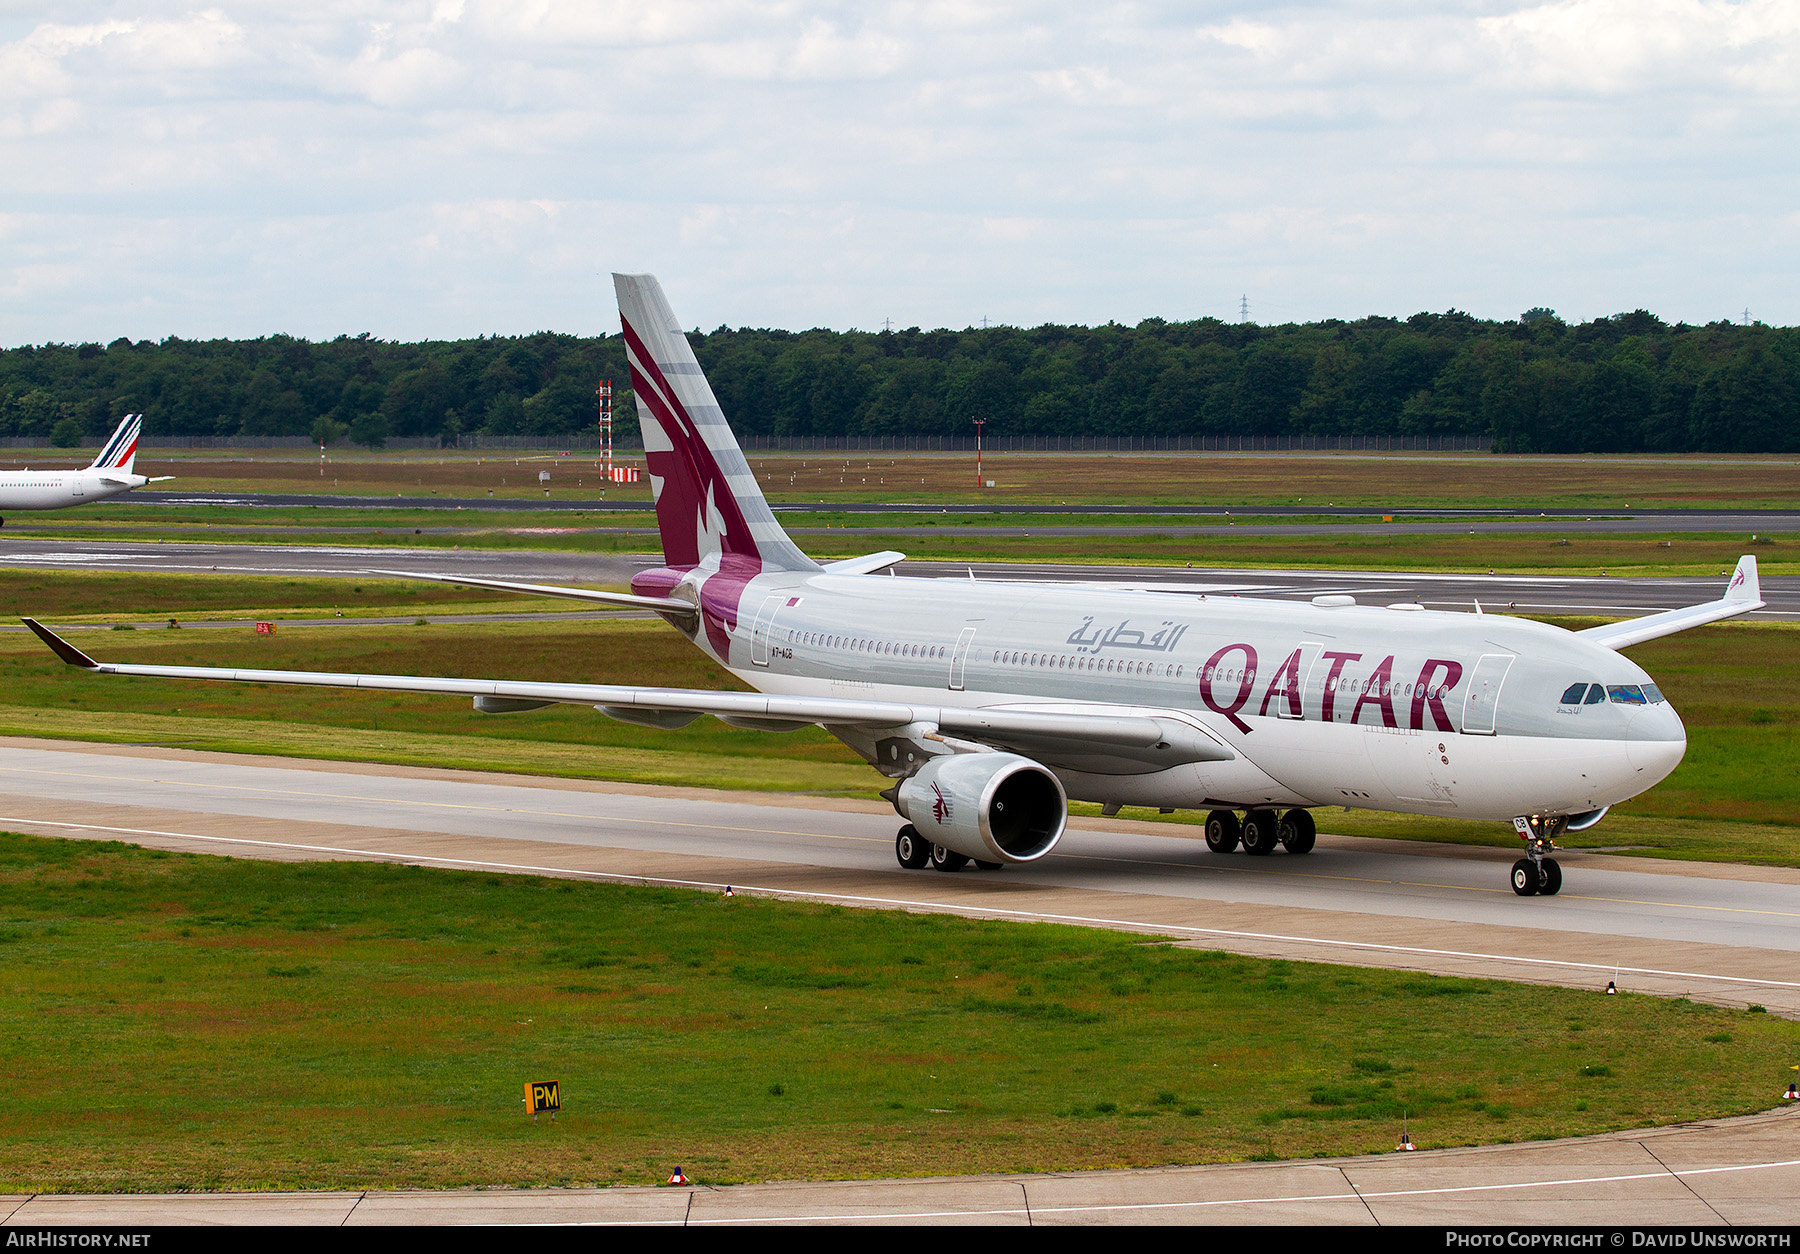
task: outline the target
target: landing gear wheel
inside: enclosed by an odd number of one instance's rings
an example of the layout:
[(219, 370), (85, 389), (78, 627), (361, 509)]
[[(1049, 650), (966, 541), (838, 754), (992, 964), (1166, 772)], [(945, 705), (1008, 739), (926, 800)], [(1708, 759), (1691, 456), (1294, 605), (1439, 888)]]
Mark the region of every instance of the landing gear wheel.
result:
[(1224, 854), (1232, 853), (1237, 847), (1240, 839), (1240, 825), (1236, 813), (1230, 810), (1216, 810), (1209, 813), (1205, 826), (1205, 836), (1208, 847), (1213, 853)]
[(901, 867), (911, 870), (923, 869), (929, 860), (931, 850), (930, 845), (921, 838), (915, 827), (909, 824), (902, 827), (896, 837), (895, 844), (896, 857)]
[(992, 871), (1002, 869), (1003, 863), (975, 860), (974, 864), (977, 869), (983, 871)]
[(1251, 810), (1245, 816), (1242, 827), (1243, 845), (1246, 853), (1257, 856), (1264, 856), (1273, 852), (1277, 845), (1279, 837), (1279, 820), (1276, 812), (1269, 810)]
[(932, 845), (930, 852), (930, 863), (934, 870), (949, 872), (958, 871), (971, 861), (968, 856), (953, 851), (941, 845)]
[(1562, 886), (1563, 878), (1560, 866), (1554, 859), (1544, 858), (1540, 864), (1538, 891), (1539, 895), (1556, 895)]
[(1309, 811), (1302, 809), (1294, 809), (1288, 811), (1282, 818), (1279, 829), (1280, 842), (1289, 854), (1307, 854), (1314, 848), (1316, 841), (1316, 825)]
[(1529, 859), (1520, 859), (1512, 866), (1511, 877), (1513, 891), (1518, 895), (1523, 897), (1537, 894), (1539, 890), (1539, 876), (1537, 868)]

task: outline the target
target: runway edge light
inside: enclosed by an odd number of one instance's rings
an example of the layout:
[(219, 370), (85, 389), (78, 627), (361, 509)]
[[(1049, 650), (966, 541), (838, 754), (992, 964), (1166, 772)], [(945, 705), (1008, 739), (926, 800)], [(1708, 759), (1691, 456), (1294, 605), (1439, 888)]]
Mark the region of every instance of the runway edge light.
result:
[(548, 1112), (553, 1122), (560, 1109), (560, 1082), (555, 1080), (524, 1083), (524, 1103), (535, 1123), (540, 1112)]

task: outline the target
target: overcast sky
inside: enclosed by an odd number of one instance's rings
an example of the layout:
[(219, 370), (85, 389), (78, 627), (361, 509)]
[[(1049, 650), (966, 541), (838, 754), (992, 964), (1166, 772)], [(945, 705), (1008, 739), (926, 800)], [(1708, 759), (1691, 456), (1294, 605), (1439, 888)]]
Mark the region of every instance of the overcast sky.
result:
[(1238, 317), (1241, 297), (1258, 323), (1461, 308), (1491, 318), (1546, 304), (1573, 320), (1643, 307), (1672, 320), (1800, 321), (1800, 0), (1396, 0), (1305, 3), (1071, 4), (694, 0), (504, 0), (19, 3), (0, 0), (0, 344), (140, 338), (368, 333), (387, 339), (618, 329), (608, 272), (653, 271), (688, 326), (863, 327)]

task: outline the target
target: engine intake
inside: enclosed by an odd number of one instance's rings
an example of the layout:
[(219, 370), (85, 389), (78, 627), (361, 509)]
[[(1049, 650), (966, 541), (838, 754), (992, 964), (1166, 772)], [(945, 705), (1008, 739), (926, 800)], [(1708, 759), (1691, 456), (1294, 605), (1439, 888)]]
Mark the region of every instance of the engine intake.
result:
[(1051, 852), (1064, 832), (1068, 801), (1060, 782), (1048, 769), (1029, 759), (1009, 753), (975, 753), (935, 757), (901, 783), (895, 797), (896, 809), (913, 824), (922, 838), (977, 860), (1002, 863), (1030, 863)]

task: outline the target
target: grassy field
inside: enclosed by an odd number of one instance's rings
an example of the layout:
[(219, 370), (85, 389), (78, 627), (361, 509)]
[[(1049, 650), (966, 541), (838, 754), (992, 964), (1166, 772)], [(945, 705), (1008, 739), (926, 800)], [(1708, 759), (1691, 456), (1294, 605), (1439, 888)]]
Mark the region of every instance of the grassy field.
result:
[(1771, 576), (1800, 574), (1800, 560), (1787, 557), (1800, 543), (1752, 544), (1748, 534), (1673, 534), (1561, 535), (1551, 532), (1438, 534), (1249, 536), (1215, 533), (1198, 536), (1157, 534), (1111, 535), (1102, 531), (1073, 536), (1001, 536), (941, 537), (924, 528), (887, 534), (847, 533), (841, 540), (829, 533), (807, 536), (806, 550), (821, 558), (846, 557), (892, 547), (916, 559), (1061, 563), (1070, 565), (1181, 566), (1232, 569), (1373, 570), (1377, 571), (1636, 576), (1715, 576), (1729, 573), (1742, 553), (1756, 551), (1761, 573)]
[[(352, 863), (279, 864), (147, 851), (122, 844), (0, 836), (0, 1060), (10, 1083), (0, 1118), (0, 1192), (655, 1184), (678, 1162), (699, 1182), (1071, 1169), (1386, 1151), (1396, 1143), (1403, 1114), (1421, 1146), (1540, 1139), (1767, 1109), (1800, 1049), (1800, 1026), (1767, 1015), (1666, 1000), (1253, 959), (1181, 948), (1103, 931), (836, 909), (682, 892)], [(523, 1082), (559, 1079), (565, 1114), (534, 1125), (520, 1110)]]
[[(1765, 576), (1800, 575), (1800, 538), (1727, 533), (1572, 534), (1550, 530), (1421, 534), (1402, 531), (1368, 534), (1339, 521), (1323, 535), (1235, 534), (1227, 524), (1197, 536), (1161, 531), (1121, 533), (1122, 526), (1180, 526), (1167, 516), (1137, 515), (1078, 521), (1086, 529), (1076, 534), (1044, 535), (1050, 521), (980, 514), (972, 519), (947, 514), (893, 520), (889, 531), (877, 520), (840, 514), (782, 516), (804, 550), (823, 561), (895, 548), (918, 560), (1247, 568), (1334, 569), (1580, 575), (1699, 576), (1728, 572), (1741, 554), (1754, 550)], [(276, 544), (313, 543), (408, 550), (537, 549), (604, 554), (660, 552), (652, 518), (572, 511), (536, 516), (497, 513), (361, 512), (347, 522), (334, 511), (308, 510), (292, 521), (263, 512), (212, 506), (156, 510), (158, 521), (122, 507), (99, 506), (9, 521), (5, 534), (50, 539)], [(974, 534), (943, 534), (947, 527), (973, 527)], [(1004, 527), (1024, 534), (994, 534)]]
[[(807, 502), (905, 500), (1100, 503), (1141, 500), (1147, 503), (1201, 502), (1235, 506), (1318, 505), (1396, 507), (1483, 505), (1623, 509), (1627, 507), (1800, 508), (1800, 466), (1790, 457), (1630, 456), (1504, 456), (1488, 454), (1287, 453), (1255, 455), (1226, 454), (988, 453), (983, 466), (995, 489), (975, 488), (973, 454), (750, 455), (749, 462), (771, 500)], [(459, 453), (390, 453), (332, 450), (322, 473), (317, 457), (147, 450), (136, 466), (142, 474), (175, 475), (174, 490), (470, 497), (529, 497), (573, 500), (597, 496), (600, 471), (595, 458)], [(0, 465), (83, 465), (90, 458), (10, 450)], [(608, 486), (608, 499), (649, 501), (649, 484)], [(553, 475), (549, 485), (539, 485), (542, 470)], [(641, 453), (622, 460), (642, 466)]]
[(371, 578), (321, 578), (137, 572), (43, 570), (0, 568), (0, 605), (8, 618), (25, 615), (56, 622), (95, 620), (131, 622), (297, 616), (393, 617), (423, 611), (460, 614), (493, 612), (516, 613), (565, 612), (589, 607), (563, 599), (504, 597), (490, 591), (452, 587), (419, 581)]

